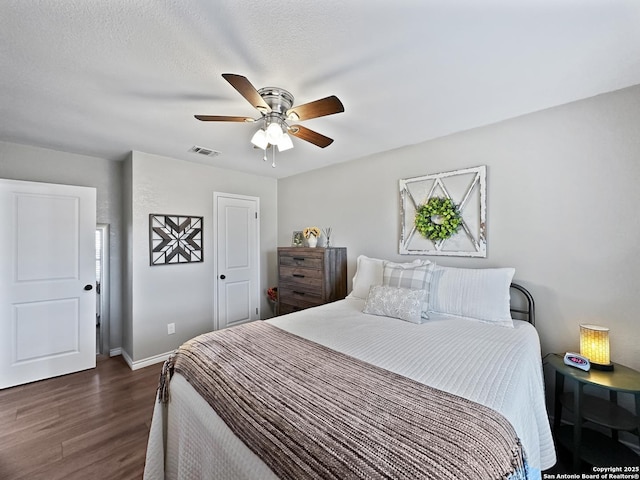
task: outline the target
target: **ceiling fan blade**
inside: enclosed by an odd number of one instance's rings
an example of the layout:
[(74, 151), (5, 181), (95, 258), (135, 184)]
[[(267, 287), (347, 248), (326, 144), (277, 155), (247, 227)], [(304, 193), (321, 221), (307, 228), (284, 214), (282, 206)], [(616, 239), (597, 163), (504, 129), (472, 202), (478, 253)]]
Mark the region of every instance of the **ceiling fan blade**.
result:
[(344, 112), (344, 107), (340, 100), (335, 96), (330, 96), (325, 98), (301, 105), (293, 107), (286, 112), (287, 117), (295, 115), (294, 119), (300, 121), (338, 113)]
[(226, 73), (222, 74), (223, 78), (229, 82), (243, 97), (257, 109), (262, 112), (268, 113), (271, 112), (271, 108), (260, 95), (257, 90), (246, 77), (235, 74)]
[(288, 133), (296, 137), (314, 144), (321, 148), (324, 148), (330, 145), (334, 140), (307, 128), (299, 125), (295, 125), (288, 128)]
[(252, 117), (230, 116), (206, 115), (194, 115), (196, 119), (203, 121), (216, 121), (239, 122), (251, 122), (255, 121)]

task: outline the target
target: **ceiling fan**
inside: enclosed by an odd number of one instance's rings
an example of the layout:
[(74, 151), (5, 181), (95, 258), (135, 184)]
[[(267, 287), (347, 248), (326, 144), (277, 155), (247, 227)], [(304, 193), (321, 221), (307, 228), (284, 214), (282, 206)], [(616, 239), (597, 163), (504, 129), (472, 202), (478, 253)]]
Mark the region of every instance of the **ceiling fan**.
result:
[[(274, 87), (267, 87), (257, 90), (245, 76), (227, 73), (221, 75), (255, 108), (260, 112), (261, 116), (256, 119), (250, 117), (236, 116), (204, 115), (195, 115), (196, 119), (203, 121), (242, 122), (263, 122), (262, 127), (253, 135), (251, 142), (265, 152), (264, 160), (266, 160), (266, 152), (271, 147), (275, 159), (275, 146), (280, 152), (294, 147), (289, 134), (323, 148), (327, 147), (332, 143), (333, 139), (300, 125), (291, 125), (291, 123), (344, 112), (344, 106), (336, 96), (332, 96), (297, 106), (293, 106), (294, 98), (292, 94), (282, 88)], [(271, 165), (275, 167), (275, 161)]]

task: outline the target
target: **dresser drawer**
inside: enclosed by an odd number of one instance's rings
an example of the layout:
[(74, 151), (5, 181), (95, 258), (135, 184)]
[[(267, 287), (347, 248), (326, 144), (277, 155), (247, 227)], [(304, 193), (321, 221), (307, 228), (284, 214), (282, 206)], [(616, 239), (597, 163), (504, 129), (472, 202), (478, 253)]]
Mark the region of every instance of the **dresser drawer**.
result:
[(290, 255), (281, 254), (279, 258), (280, 267), (286, 266), (297, 267), (302, 267), (311, 269), (315, 269), (321, 272), (323, 265), (323, 259), (322, 257), (307, 255), (302, 255), (288, 254)]
[(283, 303), (299, 306), (305, 308), (320, 305), (325, 303), (321, 292), (304, 286), (301, 287), (289, 285), (281, 285), (279, 288), (278, 293), (284, 301)]
[(278, 313), (278, 315), (284, 315), (305, 309), (307, 307), (301, 307), (299, 306), (286, 303), (280, 303)]
[(324, 276), (322, 271), (308, 268), (281, 266), (280, 269), (280, 275), (279, 282), (301, 285), (308, 285), (320, 288), (321, 287)]

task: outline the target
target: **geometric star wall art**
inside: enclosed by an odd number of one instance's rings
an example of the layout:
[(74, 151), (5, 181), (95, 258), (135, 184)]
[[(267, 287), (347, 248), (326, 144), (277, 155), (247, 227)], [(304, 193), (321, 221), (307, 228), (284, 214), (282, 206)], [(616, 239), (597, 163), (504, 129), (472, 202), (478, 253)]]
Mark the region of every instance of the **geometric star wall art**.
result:
[[(487, 257), (486, 226), (486, 166), (470, 168), (399, 180), (401, 218), (399, 248), (399, 254), (418, 255), (431, 255), (477, 257)], [(461, 220), (460, 226), (456, 233), (447, 238), (432, 240), (419, 232), (416, 223), (416, 214), (422, 205), (426, 204), (433, 197), (440, 199), (450, 199), (457, 207)], [(430, 218), (437, 223), (438, 219)]]
[(149, 214), (149, 223), (150, 266), (159, 265), (203, 262), (203, 217), (194, 216)]

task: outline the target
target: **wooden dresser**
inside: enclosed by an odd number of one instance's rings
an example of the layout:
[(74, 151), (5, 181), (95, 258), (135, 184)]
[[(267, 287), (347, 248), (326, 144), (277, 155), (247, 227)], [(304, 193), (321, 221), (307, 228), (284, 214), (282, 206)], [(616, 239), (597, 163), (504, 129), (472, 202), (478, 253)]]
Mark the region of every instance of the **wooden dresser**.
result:
[(345, 247), (318, 248), (298, 247), (280, 247), (278, 251), (278, 314), (281, 315), (331, 302), (345, 298), (347, 287), (347, 256)]

